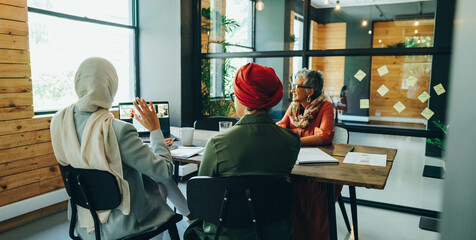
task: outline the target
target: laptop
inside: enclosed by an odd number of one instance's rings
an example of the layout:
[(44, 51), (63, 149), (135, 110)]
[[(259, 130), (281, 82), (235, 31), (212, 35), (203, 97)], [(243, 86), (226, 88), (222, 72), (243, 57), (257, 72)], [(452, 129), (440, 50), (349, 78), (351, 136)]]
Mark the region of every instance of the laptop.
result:
[[(130, 115), (131, 109), (135, 109), (135, 114), (139, 114), (138, 113), (134, 106), (132, 102), (121, 102), (118, 106), (119, 115), (119, 119), (126, 122), (133, 124), (137, 130), (140, 136), (144, 141), (148, 141), (148, 138), (150, 134), (148, 130), (143, 126), (135, 119), (131, 119)], [(169, 103), (166, 101), (158, 101), (152, 103), (157, 113), (157, 116), (159, 120), (162, 132), (165, 138), (170, 138), (174, 139), (175, 138), (170, 132), (170, 118)]]

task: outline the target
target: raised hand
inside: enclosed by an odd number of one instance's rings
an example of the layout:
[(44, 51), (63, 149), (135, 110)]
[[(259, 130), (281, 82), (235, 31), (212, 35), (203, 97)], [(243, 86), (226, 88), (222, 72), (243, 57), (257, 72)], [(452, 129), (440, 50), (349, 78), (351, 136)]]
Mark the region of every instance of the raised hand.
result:
[(147, 105), (147, 102), (142, 98), (143, 99), (136, 98), (136, 101), (132, 101), (136, 109), (139, 114), (134, 114), (134, 118), (140, 123), (148, 130), (151, 132), (155, 130), (160, 129), (160, 123), (155, 109), (152, 103), (152, 101), (149, 101), (150, 105)]

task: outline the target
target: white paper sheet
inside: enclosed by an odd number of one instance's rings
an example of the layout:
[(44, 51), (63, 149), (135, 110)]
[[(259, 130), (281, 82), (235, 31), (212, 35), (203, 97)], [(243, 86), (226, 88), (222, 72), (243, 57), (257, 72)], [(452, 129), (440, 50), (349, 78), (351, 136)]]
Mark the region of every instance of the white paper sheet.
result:
[(340, 162), (339, 161), (321, 150), (317, 148), (301, 148), (297, 159), (296, 164), (302, 165), (305, 164), (337, 164)]
[(188, 158), (197, 154), (203, 152), (204, 148), (202, 147), (189, 147), (179, 146), (179, 147), (171, 151), (171, 153), (173, 157)]
[(387, 156), (386, 154), (371, 154), (356, 152), (348, 152), (346, 156), (343, 162), (343, 163), (358, 164), (364, 165), (381, 166), (385, 167), (386, 166)]

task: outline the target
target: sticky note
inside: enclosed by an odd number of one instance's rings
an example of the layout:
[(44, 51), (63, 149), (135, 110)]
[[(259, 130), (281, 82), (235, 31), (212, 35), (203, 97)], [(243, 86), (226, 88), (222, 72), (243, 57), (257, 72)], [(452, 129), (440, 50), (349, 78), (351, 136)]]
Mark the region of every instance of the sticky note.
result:
[(417, 81), (419, 79), (413, 76), (409, 76), (406, 80), (407, 86), (414, 87)]
[(368, 109), (369, 107), (369, 99), (360, 99), (360, 108), (363, 109)]
[(427, 119), (428, 121), (434, 114), (434, 112), (428, 108), (425, 108), (421, 113), (421, 115)]
[(423, 93), (418, 96), (418, 99), (423, 103), (429, 99), (430, 97), (430, 96), (425, 90)]
[(442, 84), (441, 83), (439, 84), (435, 86), (434, 85), (434, 89), (438, 96), (439, 95), (440, 95), (446, 92)]
[(406, 108), (404, 104), (399, 101), (400, 102), (398, 102), (393, 106), (395, 110), (399, 113), (400, 113)]
[(386, 65), (383, 66), (377, 69), (380, 76), (382, 76), (388, 73), (389, 73), (389, 71)]
[(366, 75), (366, 73), (361, 70), (359, 70), (354, 76), (357, 80), (362, 81), (362, 80)]
[(385, 85), (381, 85), (379, 89), (376, 91), (382, 96), (384, 96), (389, 90)]

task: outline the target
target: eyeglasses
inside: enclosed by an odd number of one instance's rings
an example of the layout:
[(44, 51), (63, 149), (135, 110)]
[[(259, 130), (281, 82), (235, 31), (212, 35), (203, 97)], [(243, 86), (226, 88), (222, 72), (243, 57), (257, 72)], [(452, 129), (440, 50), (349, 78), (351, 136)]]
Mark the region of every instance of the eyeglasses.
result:
[(291, 89), (289, 90), (297, 90), (297, 88), (305, 88), (308, 89), (313, 87), (304, 86), (295, 84), (291, 84)]
[(235, 96), (234, 92), (232, 93), (230, 93), (230, 97), (233, 103), (235, 100)]

